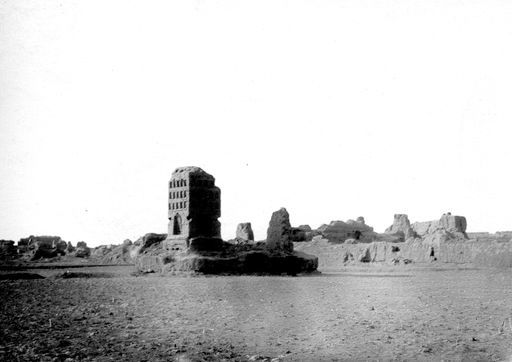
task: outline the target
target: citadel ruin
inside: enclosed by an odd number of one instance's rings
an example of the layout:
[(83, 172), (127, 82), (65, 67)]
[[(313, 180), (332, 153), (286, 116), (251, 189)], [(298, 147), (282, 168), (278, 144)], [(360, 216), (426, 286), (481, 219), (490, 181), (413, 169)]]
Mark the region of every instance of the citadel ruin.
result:
[(332, 264), (343, 265), (360, 262), (372, 262), (398, 264), (436, 262), (457, 263), (476, 263), (493, 266), (512, 267), (512, 232), (484, 233), (468, 233), (466, 217), (445, 213), (437, 220), (422, 222), (411, 222), (406, 214), (395, 214), (392, 225), (380, 234), (367, 224), (362, 216), (346, 221), (334, 220), (315, 229), (308, 225), (292, 226), (288, 211), (283, 207), (271, 215), (265, 240), (256, 242), (250, 221), (238, 223), (235, 239), (225, 240), (221, 239), (221, 225), (218, 219), (221, 215), (221, 191), (212, 175), (195, 166), (176, 168), (167, 184), (167, 234), (148, 233), (135, 241), (125, 240), (119, 245), (103, 245), (90, 249), (85, 242), (80, 241), (75, 246), (57, 236), (32, 236), (20, 239), (17, 245), (11, 240), (0, 240), (0, 259), (29, 261), (44, 260), (60, 260), (64, 258), (77, 258), (94, 260), (99, 263), (133, 263), (139, 271), (193, 271), (207, 273), (290, 273), (309, 272)]

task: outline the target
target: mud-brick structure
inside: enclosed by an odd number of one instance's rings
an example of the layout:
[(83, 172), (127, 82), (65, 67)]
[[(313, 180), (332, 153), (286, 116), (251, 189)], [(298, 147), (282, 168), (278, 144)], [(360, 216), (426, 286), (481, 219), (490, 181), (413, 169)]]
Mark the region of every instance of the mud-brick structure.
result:
[[(319, 259), (315, 256), (293, 251), (293, 244), (289, 237), (290, 231), (289, 216), (285, 208), (274, 213), (270, 222), (268, 234), (271, 240), (266, 242), (256, 242), (245, 240), (239, 243), (224, 242), (220, 236), (220, 222), (216, 219), (220, 218), (220, 189), (215, 185), (215, 178), (198, 167), (182, 167), (175, 170), (169, 183), (168, 208), (168, 235), (164, 241), (156, 240), (145, 248), (140, 248), (135, 260), (136, 269), (143, 272), (194, 272), (208, 274), (280, 274), (285, 273), (293, 275), (316, 271)], [(253, 239), (253, 235), (247, 235), (247, 239)], [(247, 231), (250, 224), (245, 224)]]
[(180, 167), (174, 171), (169, 182), (168, 209), (168, 236), (164, 244), (167, 250), (190, 248), (194, 244), (214, 244), (220, 242), (220, 223), (217, 219), (221, 216), (220, 190), (215, 184), (215, 178), (198, 167)]

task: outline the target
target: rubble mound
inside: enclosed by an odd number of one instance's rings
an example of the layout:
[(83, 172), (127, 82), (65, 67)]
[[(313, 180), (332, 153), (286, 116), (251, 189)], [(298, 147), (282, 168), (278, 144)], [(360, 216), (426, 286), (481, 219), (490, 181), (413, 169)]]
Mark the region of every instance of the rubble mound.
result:
[(21, 239), (20, 242), (25, 241), (26, 239), (26, 243), (21, 243), (26, 245), (25, 253), (24, 258), (33, 261), (35, 260), (55, 258), (61, 255), (65, 255), (65, 250), (67, 246), (67, 243), (57, 236), (31, 236), (25, 239)]
[(167, 234), (147, 233), (133, 242), (129, 239), (124, 240), (122, 244), (116, 245), (102, 245), (94, 249), (91, 253), (91, 258), (96, 259), (98, 263), (105, 264), (133, 264), (134, 261), (139, 254), (153, 245), (161, 242), (166, 239)]
[(70, 255), (75, 257), (82, 258), (88, 258), (91, 254), (91, 248), (88, 247), (86, 242), (82, 241), (78, 241), (75, 249)]
[(4, 239), (0, 240), (0, 260), (4, 260), (13, 259), (17, 256), (17, 249), (15, 245), (14, 246), (15, 242), (11, 240), (2, 240)]
[(373, 228), (365, 224), (364, 218), (360, 217), (356, 220), (348, 220), (347, 222), (339, 221), (333, 221), (328, 225), (322, 228), (322, 233), (323, 237), (333, 243), (344, 243), (348, 239), (353, 239), (359, 242), (369, 243), (375, 240), (379, 236), (373, 229)]
[(107, 246), (103, 245), (95, 249), (91, 255), (91, 258), (97, 259), (101, 264), (124, 264), (132, 262), (130, 255), (130, 246), (122, 244), (120, 245), (109, 245)]
[(67, 245), (65, 251), (66, 254), (69, 254), (75, 251), (75, 246), (74, 248), (71, 242), (67, 242)]
[(314, 235), (315, 236), (316, 235), (309, 225), (299, 225), (301, 226), (291, 228), (291, 238), (293, 242), (298, 242), (311, 241)]
[(112, 252), (113, 246), (114, 245), (100, 245), (92, 250), (91, 253), (90, 257), (94, 259), (102, 259), (103, 257), (111, 252)]
[(58, 236), (36, 236), (32, 235), (28, 237), (20, 239), (18, 242), (17, 248), (12, 245), (9, 248), (13, 257), (13, 247), (20, 257), (25, 260), (31, 261), (43, 259), (51, 259), (65, 254), (67, 243)]
[[(155, 244), (159, 244), (167, 238), (167, 234), (150, 233), (146, 233), (145, 235), (136, 240), (133, 244), (133, 248), (131, 253), (131, 257), (134, 258), (140, 253), (149, 248)], [(128, 245), (127, 241), (125, 241), (124, 245)]]

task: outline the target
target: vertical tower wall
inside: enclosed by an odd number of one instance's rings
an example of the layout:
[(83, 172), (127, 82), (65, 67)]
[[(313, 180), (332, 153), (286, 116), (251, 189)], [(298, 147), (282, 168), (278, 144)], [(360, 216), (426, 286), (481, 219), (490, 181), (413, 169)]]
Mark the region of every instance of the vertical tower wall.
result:
[(188, 247), (192, 239), (197, 238), (220, 238), (220, 222), (216, 219), (221, 216), (220, 201), (220, 190), (215, 184), (215, 178), (198, 167), (183, 167), (175, 170), (169, 182), (168, 209), (168, 236), (165, 245), (170, 249)]

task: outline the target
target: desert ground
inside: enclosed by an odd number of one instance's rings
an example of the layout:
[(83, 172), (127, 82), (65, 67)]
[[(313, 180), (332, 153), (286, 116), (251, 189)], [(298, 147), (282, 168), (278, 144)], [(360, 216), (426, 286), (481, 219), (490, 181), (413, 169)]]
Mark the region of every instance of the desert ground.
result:
[[(486, 361), (510, 360), (512, 353), (512, 273), (508, 270), (476, 269), (434, 264), (428, 265), (408, 265), (394, 266), (374, 265), (324, 270), (319, 274), (304, 276), (213, 276), (134, 274), (132, 266), (87, 267), (67, 269), (46, 269), (4, 270), (0, 273), (0, 294), (2, 302), (0, 312), (0, 359), (8, 361), (191, 361), (214, 360), (239, 361), (421, 360)], [(45, 279), (18, 279), (20, 274), (38, 274)]]

